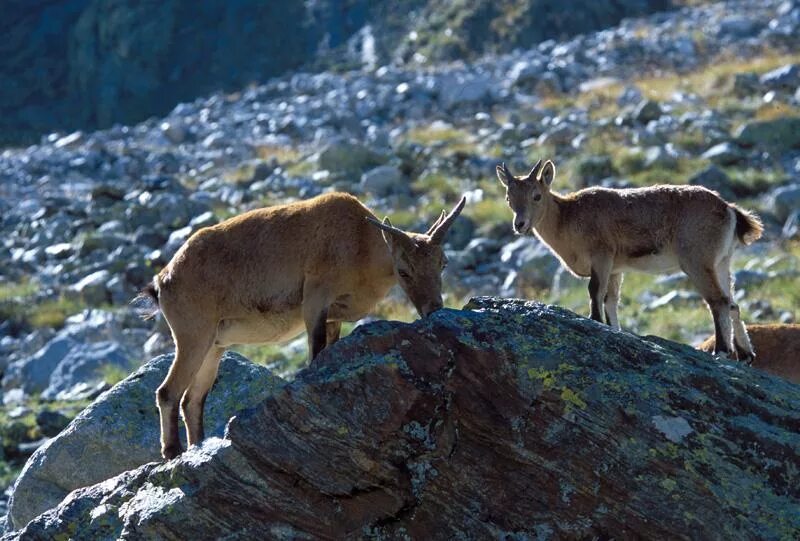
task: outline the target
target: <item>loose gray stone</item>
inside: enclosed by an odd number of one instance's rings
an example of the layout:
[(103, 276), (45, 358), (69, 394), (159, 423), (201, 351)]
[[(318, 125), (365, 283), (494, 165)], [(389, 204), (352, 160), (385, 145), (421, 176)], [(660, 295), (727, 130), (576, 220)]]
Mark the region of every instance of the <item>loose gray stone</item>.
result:
[(104, 270), (99, 270), (88, 275), (75, 284), (71, 289), (76, 292), (85, 303), (90, 306), (99, 306), (110, 302), (110, 294), (106, 285), (111, 277), (110, 271)]
[(408, 183), (402, 173), (397, 167), (390, 165), (385, 165), (377, 167), (366, 172), (362, 175), (360, 184), (362, 189), (366, 192), (378, 197), (385, 197), (396, 194), (409, 192), (409, 188)]

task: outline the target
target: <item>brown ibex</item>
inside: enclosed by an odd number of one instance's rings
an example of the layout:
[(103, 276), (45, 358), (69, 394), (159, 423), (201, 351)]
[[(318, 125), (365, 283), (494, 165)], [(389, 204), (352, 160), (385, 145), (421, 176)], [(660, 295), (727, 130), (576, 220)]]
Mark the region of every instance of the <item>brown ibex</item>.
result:
[(556, 172), (553, 161), (539, 161), (526, 176), (513, 176), (504, 163), (497, 166), (497, 176), (506, 189), (506, 199), (514, 214), (513, 227), (518, 234), (535, 233), (573, 274), (589, 278), (591, 318), (618, 328), (617, 307), (624, 270), (663, 273), (683, 270), (708, 304), (713, 316), (716, 340), (715, 351), (731, 356), (735, 346), (739, 359), (752, 361), (754, 353), (732, 295), (731, 259), (737, 240), (747, 245), (761, 237), (763, 226), (757, 216), (723, 200), (718, 194), (702, 187), (661, 185), (646, 188), (626, 189), (588, 188), (562, 196), (550, 190)]
[(441, 272), (447, 261), (442, 246), (446, 233), (465, 205), (465, 197), (447, 216), (444, 212), (425, 234), (409, 233), (393, 227), (387, 217), (382, 223), (351, 194), (333, 193), (294, 203), (250, 211), (194, 233), (141, 295), (155, 299), (171, 330), (176, 348), (175, 360), (156, 394), (160, 416), (162, 455), (169, 460), (182, 452), (178, 434), (178, 412), (182, 410), (189, 446), (203, 440), (203, 410), (205, 398), (216, 377), (220, 359), (226, 347), (234, 344), (282, 342), (306, 331), (310, 358), (338, 339), (342, 322), (360, 320), (398, 282), (422, 317), (442, 307)]
[[(745, 326), (757, 356), (752, 366), (769, 373), (786, 379), (794, 383), (800, 384), (800, 324), (757, 324)], [(712, 335), (697, 348), (703, 351), (711, 352), (715, 349), (716, 338)]]

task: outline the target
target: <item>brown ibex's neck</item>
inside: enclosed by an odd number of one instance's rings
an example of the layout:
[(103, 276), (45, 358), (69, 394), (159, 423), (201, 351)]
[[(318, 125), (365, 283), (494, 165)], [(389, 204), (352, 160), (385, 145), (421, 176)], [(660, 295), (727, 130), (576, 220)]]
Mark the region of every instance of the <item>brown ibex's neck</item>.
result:
[(558, 194), (551, 192), (550, 196), (545, 199), (545, 206), (538, 222), (534, 228), (539, 235), (547, 244), (552, 246), (557, 240), (560, 232), (559, 224), (562, 211), (562, 207), (565, 203), (564, 198)]

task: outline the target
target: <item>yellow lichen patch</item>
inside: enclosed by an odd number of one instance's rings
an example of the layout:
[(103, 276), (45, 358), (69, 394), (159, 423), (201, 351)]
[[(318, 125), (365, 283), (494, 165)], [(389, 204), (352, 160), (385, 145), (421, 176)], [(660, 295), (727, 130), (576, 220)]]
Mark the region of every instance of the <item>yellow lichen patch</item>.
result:
[(575, 392), (568, 388), (564, 388), (561, 392), (561, 397), (564, 401), (577, 407), (581, 409), (586, 409), (587, 403)]

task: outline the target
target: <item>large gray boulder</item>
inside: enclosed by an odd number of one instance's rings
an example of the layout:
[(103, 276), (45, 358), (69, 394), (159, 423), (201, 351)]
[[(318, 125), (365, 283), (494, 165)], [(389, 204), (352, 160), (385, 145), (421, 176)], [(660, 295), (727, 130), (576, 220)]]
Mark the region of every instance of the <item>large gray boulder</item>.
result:
[[(158, 412), (155, 403), (155, 390), (165, 377), (173, 358), (172, 354), (160, 356), (145, 364), (136, 372), (102, 395), (68, 425), (65, 430), (38, 449), (27, 462), (15, 485), (9, 508), (10, 528), (20, 528), (37, 515), (55, 506), (72, 490), (94, 484), (146, 463), (160, 460)], [(208, 436), (221, 436), (228, 420), (238, 412), (259, 403), (284, 382), (265, 368), (252, 363), (237, 354), (228, 352), (222, 359), (218, 377), (205, 406), (205, 425)]]
[(444, 309), (412, 324), (381, 322), (366, 325), (326, 350), (298, 377), (228, 423), (225, 439), (213, 439), (168, 463), (150, 464), (70, 494), (58, 507), (39, 516), (22, 531), (3, 539), (329, 539), (797, 539), (800, 534), (800, 432), (800, 387), (738, 363), (718, 359), (684, 345), (652, 337), (642, 339), (554, 307), (501, 299), (478, 299), (463, 310)]

